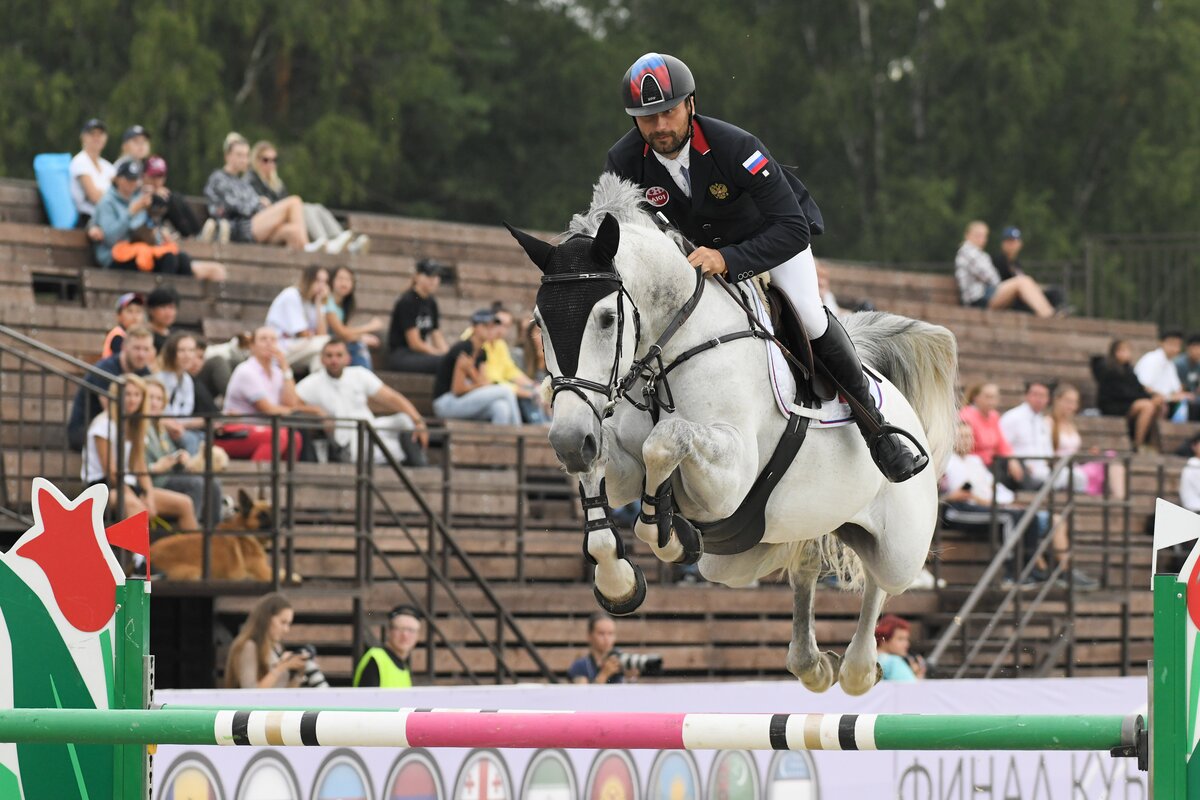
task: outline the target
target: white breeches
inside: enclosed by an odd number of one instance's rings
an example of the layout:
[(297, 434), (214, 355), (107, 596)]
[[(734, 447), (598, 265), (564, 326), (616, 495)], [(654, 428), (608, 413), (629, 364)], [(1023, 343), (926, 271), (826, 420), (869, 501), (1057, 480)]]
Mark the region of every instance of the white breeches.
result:
[(770, 271), (771, 280), (791, 301), (811, 339), (816, 339), (824, 334), (828, 326), (828, 320), (821, 300), (814, 257), (810, 246)]

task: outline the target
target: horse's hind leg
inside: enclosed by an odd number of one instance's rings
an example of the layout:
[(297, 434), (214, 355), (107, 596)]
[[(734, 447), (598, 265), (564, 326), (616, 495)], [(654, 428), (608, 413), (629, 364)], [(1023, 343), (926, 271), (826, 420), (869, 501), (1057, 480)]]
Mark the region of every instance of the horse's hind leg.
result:
[(581, 493), (584, 505), (585, 525), (584, 555), (595, 565), (594, 594), (601, 607), (611, 615), (629, 615), (642, 604), (646, 595), (646, 584), (642, 571), (625, 557), (624, 545), (607, 512), (607, 499), (601, 489), (602, 480), (599, 470), (580, 475)]
[(833, 652), (820, 652), (815, 634), (815, 619), (813, 605), (815, 589), (820, 567), (819, 562), (801, 567), (792, 567), (789, 571), (794, 594), (792, 640), (789, 646), (786, 663), (788, 670), (800, 680), (807, 689), (816, 692), (824, 692), (838, 680), (840, 658)]

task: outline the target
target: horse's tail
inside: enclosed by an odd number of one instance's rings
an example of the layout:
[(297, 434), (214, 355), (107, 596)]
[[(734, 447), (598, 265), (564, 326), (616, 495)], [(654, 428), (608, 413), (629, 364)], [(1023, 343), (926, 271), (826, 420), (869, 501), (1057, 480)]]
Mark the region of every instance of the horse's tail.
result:
[(957, 414), (956, 390), (957, 378), (957, 348), (955, 336), (945, 327), (884, 312), (865, 312), (852, 315), (845, 321), (845, 327), (855, 345), (862, 360), (880, 372), (898, 388), (915, 410), (925, 430), (934, 466), (940, 475), (949, 457), (956, 436)]

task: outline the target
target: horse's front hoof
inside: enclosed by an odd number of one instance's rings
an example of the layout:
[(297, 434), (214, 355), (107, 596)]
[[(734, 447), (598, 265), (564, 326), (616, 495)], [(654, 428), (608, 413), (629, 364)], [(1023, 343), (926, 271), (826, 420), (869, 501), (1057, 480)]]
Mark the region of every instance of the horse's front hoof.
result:
[(634, 586), (630, 594), (623, 598), (615, 601), (611, 600), (601, 593), (597, 586), (593, 589), (597, 602), (604, 611), (613, 616), (623, 616), (631, 614), (637, 610), (646, 599), (647, 591), (647, 585), (643, 573), (638, 566), (630, 564), (634, 577)]
[(696, 564), (703, 554), (703, 547), (701, 535), (689, 521), (676, 513), (674, 520), (674, 534), (683, 550), (682, 555), (673, 562), (680, 565), (689, 565)]

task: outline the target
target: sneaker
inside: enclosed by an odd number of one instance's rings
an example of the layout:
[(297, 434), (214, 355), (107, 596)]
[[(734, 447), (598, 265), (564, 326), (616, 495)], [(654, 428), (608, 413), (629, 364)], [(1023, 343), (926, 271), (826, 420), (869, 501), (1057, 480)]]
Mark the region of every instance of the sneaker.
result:
[(354, 235), (352, 231), (347, 230), (327, 242), (325, 246), (325, 252), (329, 254), (340, 254), (350, 242)]
[(218, 220), (217, 233), (217, 241), (221, 244), (229, 244), (231, 237), (231, 228), (229, 220), (225, 219)]
[(318, 252), (323, 251), (328, 241), (326, 237), (322, 236), (308, 243), (304, 248), (305, 252)]
[(366, 234), (360, 234), (349, 244), (348, 249), (349, 253), (365, 255), (369, 254), (370, 246), (370, 237)]
[(1094, 590), (1099, 588), (1099, 581), (1077, 568), (1072, 568), (1070, 579), (1065, 573), (1059, 576), (1056, 582), (1057, 587), (1067, 588), (1072, 578), (1076, 589), (1087, 591)]
[[(1020, 587), (1020, 591), (1027, 591), (1035, 589), (1041, 586), (1045, 579), (1041, 580), (1034, 577), (1033, 573), (1021, 580)], [(1000, 586), (1001, 590), (1008, 591), (1012, 589), (1015, 584), (1014, 578), (1010, 575), (1006, 575), (1002, 580)]]
[(196, 239), (199, 242), (209, 243), (213, 241), (217, 232), (217, 220), (210, 217), (204, 223)]

